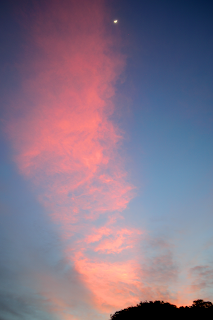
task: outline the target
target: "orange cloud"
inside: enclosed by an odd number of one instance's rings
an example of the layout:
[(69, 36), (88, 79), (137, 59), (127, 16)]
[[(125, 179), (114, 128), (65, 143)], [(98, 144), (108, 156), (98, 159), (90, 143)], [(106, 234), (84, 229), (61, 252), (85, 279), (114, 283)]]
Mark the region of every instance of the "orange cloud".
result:
[(132, 262), (131, 260), (123, 262), (113, 262), (89, 260), (83, 256), (79, 255), (76, 260), (76, 267), (79, 272), (84, 276), (84, 281), (87, 286), (95, 295), (95, 305), (103, 312), (109, 312), (114, 309), (119, 308), (133, 304), (137, 303), (139, 301), (139, 297), (141, 293), (141, 286), (137, 272), (137, 266), (134, 260)]

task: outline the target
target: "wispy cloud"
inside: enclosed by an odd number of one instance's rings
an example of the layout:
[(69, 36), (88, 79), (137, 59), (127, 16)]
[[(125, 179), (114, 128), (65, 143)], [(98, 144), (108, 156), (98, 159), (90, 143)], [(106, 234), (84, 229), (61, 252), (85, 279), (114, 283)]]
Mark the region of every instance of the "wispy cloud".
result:
[[(132, 198), (134, 188), (127, 180), (127, 174), (124, 168), (124, 163), (118, 152), (122, 136), (118, 127), (110, 119), (114, 109), (111, 99), (115, 92), (115, 84), (124, 68), (125, 58), (116, 51), (112, 36), (106, 30), (105, 26), (113, 28), (102, 1), (46, 1), (43, 6), (35, 8), (31, 20), (27, 25), (30, 38), (22, 69), (22, 90), (11, 109), (13, 114), (9, 119), (6, 130), (14, 148), (14, 158), (20, 172), (33, 183), (40, 201), (59, 228), (63, 247), (64, 257), (80, 276), (82, 282), (89, 291), (94, 305), (102, 311), (107, 311), (132, 303), (138, 302), (140, 289), (137, 261), (134, 257), (134, 246), (142, 232), (126, 225), (121, 214)], [(62, 287), (67, 296), (42, 292), (45, 297), (51, 299), (55, 306), (54, 312), (63, 313), (64, 319), (70, 319), (65, 313), (68, 291)], [(55, 281), (50, 277), (48, 284)], [(53, 290), (59, 290), (56, 284)]]
[(203, 299), (212, 296), (213, 277), (213, 267), (210, 265), (199, 265), (201, 266), (196, 266), (190, 269), (189, 274), (190, 279), (191, 277), (191, 288), (192, 292), (201, 295)]
[(165, 301), (171, 301), (176, 302), (178, 297), (177, 296), (177, 292), (172, 289), (176, 286), (178, 281), (179, 271), (179, 263), (175, 260), (174, 249), (171, 240), (161, 236), (157, 237), (151, 237), (147, 235), (145, 241), (143, 242), (143, 246), (142, 250), (144, 259), (141, 259), (142, 280), (143, 284), (142, 300), (150, 299), (151, 300), (157, 300), (161, 299)]

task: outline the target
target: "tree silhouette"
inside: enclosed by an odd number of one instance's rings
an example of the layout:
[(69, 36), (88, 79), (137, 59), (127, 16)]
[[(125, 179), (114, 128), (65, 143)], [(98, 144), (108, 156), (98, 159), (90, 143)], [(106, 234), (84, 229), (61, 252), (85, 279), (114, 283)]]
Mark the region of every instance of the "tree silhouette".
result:
[(193, 301), (192, 307), (195, 308), (193, 307), (199, 308), (197, 307), (202, 308), (209, 308), (213, 306), (212, 302), (208, 301), (204, 301), (200, 299)]
[(140, 302), (138, 305), (127, 308), (116, 312), (110, 316), (110, 320), (140, 320), (147, 319), (152, 320), (160, 318), (164, 319), (182, 319), (180, 320), (186, 319), (188, 320), (193, 318), (208, 319), (213, 319), (213, 304), (209, 301), (205, 301), (198, 299), (199, 300), (194, 300), (192, 305), (183, 307), (183, 306), (179, 307), (179, 308), (175, 305), (168, 303), (170, 302), (158, 301), (149, 301)]

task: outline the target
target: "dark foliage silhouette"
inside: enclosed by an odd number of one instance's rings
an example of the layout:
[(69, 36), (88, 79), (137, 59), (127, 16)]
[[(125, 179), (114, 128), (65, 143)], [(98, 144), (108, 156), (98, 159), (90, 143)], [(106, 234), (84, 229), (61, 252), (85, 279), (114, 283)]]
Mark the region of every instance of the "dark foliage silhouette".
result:
[(175, 305), (168, 303), (170, 302), (158, 301), (150, 301), (140, 302), (138, 305), (127, 308), (116, 312), (110, 316), (110, 320), (131, 320), (154, 319), (181, 319), (181, 320), (185, 319), (189, 320), (190, 319), (213, 319), (213, 304), (209, 301), (204, 301), (200, 299), (195, 300), (191, 306), (179, 307), (179, 308)]

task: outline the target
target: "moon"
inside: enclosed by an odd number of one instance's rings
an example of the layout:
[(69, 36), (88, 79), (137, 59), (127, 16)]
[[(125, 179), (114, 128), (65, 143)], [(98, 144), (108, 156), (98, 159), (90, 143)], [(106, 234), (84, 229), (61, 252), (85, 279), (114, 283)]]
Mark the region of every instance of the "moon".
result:
[(117, 23), (118, 21), (119, 20), (114, 20), (114, 23)]

